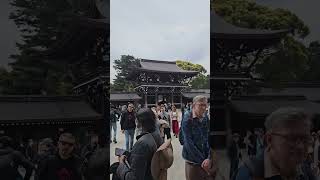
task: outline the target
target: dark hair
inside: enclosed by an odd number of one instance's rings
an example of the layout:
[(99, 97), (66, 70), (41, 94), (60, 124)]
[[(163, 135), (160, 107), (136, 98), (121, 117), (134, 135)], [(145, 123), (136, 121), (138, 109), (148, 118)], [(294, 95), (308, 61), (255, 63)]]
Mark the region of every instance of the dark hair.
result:
[(154, 113), (151, 109), (147, 108), (143, 108), (139, 110), (137, 114), (137, 119), (138, 123), (143, 127), (141, 128), (148, 132), (152, 132), (155, 131), (156, 125), (156, 118)]

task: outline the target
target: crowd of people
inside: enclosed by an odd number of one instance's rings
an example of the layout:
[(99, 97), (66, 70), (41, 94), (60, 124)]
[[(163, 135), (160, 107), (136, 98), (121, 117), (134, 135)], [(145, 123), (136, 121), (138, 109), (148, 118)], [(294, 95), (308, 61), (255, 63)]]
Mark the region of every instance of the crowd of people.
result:
[[(208, 141), (209, 123), (209, 114), (207, 98), (203, 96), (196, 96), (192, 102), (182, 107), (180, 111), (172, 104), (161, 103), (155, 107), (147, 108), (139, 108), (135, 112), (133, 104), (129, 103), (128, 106), (123, 106), (120, 110), (114, 107), (110, 110), (110, 114), (115, 114), (116, 119), (110, 121), (115, 122), (120, 121), (121, 130), (125, 135), (125, 149), (127, 153), (119, 155), (119, 162), (114, 163), (111, 167), (114, 180), (126, 180), (137, 179), (141, 180), (166, 179), (166, 172), (163, 172), (166, 168), (170, 167), (170, 153), (164, 153), (164, 159), (158, 158), (161, 163), (154, 162), (155, 156), (159, 150), (163, 150), (172, 148), (171, 141), (174, 138), (179, 139), (182, 146), (182, 156), (185, 161), (185, 174), (187, 180), (193, 180), (201, 178), (207, 180), (214, 178), (213, 168), (212, 153), (210, 149)], [(117, 134), (113, 130), (113, 135), (109, 141), (116, 143)], [(165, 174), (157, 176), (155, 172), (159, 172)], [(133, 142), (135, 134), (137, 141)], [(110, 125), (110, 129), (113, 129), (114, 125)], [(164, 168), (159, 166), (164, 166)]]
[[(265, 120), (265, 133), (263, 129), (255, 129), (253, 134), (251, 131), (247, 131), (246, 135), (242, 138), (239, 134), (235, 133), (233, 134), (227, 150), (230, 161), (230, 170), (229, 179), (236, 180), (266, 179), (315, 180), (320, 179), (320, 174), (319, 169), (320, 165), (319, 156), (319, 137), (320, 131), (311, 133), (312, 123), (312, 116), (303, 109), (287, 107), (283, 107), (271, 113)], [(241, 150), (242, 143), (244, 144), (245, 150)]]
[(90, 141), (87, 145), (80, 146), (74, 134), (70, 131), (63, 131), (59, 136), (57, 140), (50, 138), (45, 138), (36, 143), (30, 139), (27, 146), (23, 146), (23, 142), (18, 145), (15, 145), (14, 141), (11, 137), (4, 135), (0, 137), (0, 179), (11, 180), (27, 180), (31, 179), (38, 180), (91, 180), (106, 179), (109, 175), (108, 171), (109, 165), (109, 150), (102, 141), (99, 141), (98, 135), (94, 134), (91, 135)]
[[(117, 122), (120, 121), (120, 125), (121, 131), (125, 136), (125, 145), (126, 145), (125, 149), (129, 152), (132, 148), (134, 143), (134, 137), (141, 134), (141, 128), (137, 126), (137, 114), (141, 108), (141, 105), (139, 104), (135, 106), (131, 103), (130, 104), (116, 107), (111, 104), (110, 113), (110, 143), (117, 143), (117, 131), (118, 127)], [(180, 127), (181, 120), (185, 110), (189, 112), (193, 103), (189, 103), (178, 111), (175, 105), (168, 103), (159, 103), (159, 104), (150, 108), (154, 112), (157, 124), (160, 128), (161, 137), (163, 138), (172, 139), (171, 135), (177, 138), (179, 137)]]

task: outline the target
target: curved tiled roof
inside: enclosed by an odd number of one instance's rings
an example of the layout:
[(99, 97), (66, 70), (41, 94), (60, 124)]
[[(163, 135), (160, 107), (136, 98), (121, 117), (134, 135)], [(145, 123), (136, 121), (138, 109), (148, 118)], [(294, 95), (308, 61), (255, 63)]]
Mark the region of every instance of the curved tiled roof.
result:
[(222, 18), (217, 15), (214, 11), (211, 12), (210, 21), (210, 29), (212, 35), (211, 37), (215, 39), (216, 38), (231, 39), (249, 39), (247, 38), (254, 39), (261, 39), (272, 38), (270, 39), (277, 38), (275, 39), (280, 38), (285, 34), (289, 32), (289, 30), (275, 30), (255, 29), (251, 29), (239, 27), (234, 25), (227, 22)]
[(200, 73), (196, 71), (192, 71), (184, 70), (180, 68), (176, 65), (176, 61), (162, 61), (156, 60), (140, 59), (141, 70), (149, 71), (166, 72), (176, 73), (191, 74), (195, 74)]
[(89, 123), (93, 123), (97, 120), (102, 119), (102, 116), (93, 110), (81, 97), (73, 96), (58, 97), (52, 96), (0, 96), (0, 125), (9, 125), (48, 124), (58, 124)]
[(110, 101), (130, 101), (142, 99), (138, 94), (134, 93), (111, 93), (110, 96)]

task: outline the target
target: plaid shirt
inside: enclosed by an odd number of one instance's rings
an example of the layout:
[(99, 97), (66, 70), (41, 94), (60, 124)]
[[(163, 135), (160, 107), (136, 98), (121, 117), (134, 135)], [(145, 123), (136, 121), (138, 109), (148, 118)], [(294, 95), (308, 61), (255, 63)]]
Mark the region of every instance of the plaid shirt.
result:
[(208, 140), (209, 130), (209, 120), (207, 116), (203, 117), (200, 121), (199, 118), (192, 118), (192, 112), (188, 111), (184, 114), (184, 117), (182, 123), (182, 131), (184, 139), (184, 141), (182, 153), (183, 158), (187, 161), (194, 164), (201, 165), (204, 160), (208, 158), (210, 158), (210, 149)]

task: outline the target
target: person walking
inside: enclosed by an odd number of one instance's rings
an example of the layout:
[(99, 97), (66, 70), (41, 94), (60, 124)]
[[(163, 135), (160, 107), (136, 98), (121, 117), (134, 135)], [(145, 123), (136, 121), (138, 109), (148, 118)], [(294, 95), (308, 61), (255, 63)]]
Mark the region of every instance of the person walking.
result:
[(164, 133), (167, 137), (167, 139), (171, 139), (171, 127), (172, 123), (171, 125), (170, 115), (166, 112), (165, 107), (164, 103), (163, 105), (162, 103), (160, 107), (161, 107), (161, 108), (159, 116), (160, 121), (161, 120), (163, 120), (167, 122), (167, 126), (164, 127)]
[(117, 121), (119, 121), (120, 113), (114, 108), (116, 107), (111, 106), (110, 111), (110, 144), (112, 141), (112, 128), (113, 130), (113, 142), (116, 143), (117, 143)]
[(134, 111), (134, 107), (132, 103), (131, 102), (128, 106), (127, 111), (123, 112), (121, 118), (120, 122), (122, 134), (123, 132), (125, 135), (125, 140), (126, 150), (129, 151), (132, 149), (134, 141), (135, 130), (136, 126), (136, 116)]
[(175, 106), (173, 104), (172, 106), (172, 110), (170, 114), (170, 118), (172, 121), (172, 130), (175, 137), (177, 138), (179, 133), (179, 115)]

